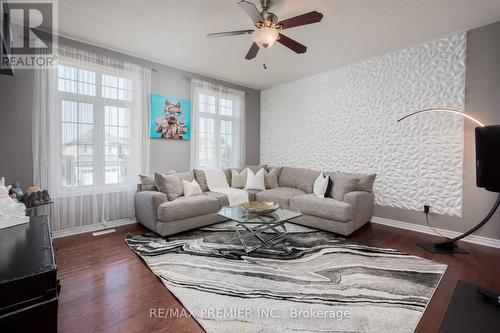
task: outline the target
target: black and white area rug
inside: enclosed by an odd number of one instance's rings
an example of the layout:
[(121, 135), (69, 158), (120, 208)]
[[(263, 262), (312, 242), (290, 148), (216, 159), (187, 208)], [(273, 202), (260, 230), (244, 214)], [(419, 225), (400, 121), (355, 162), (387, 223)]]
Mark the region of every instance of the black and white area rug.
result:
[(126, 242), (145, 262), (187, 309), (186, 313), (172, 312), (164, 308), (160, 314), (162, 318), (192, 315), (207, 332), (274, 332), (382, 332), (413, 332), (425, 308), (438, 285), (446, 269), (446, 265), (390, 249), (370, 246), (342, 238), (329, 233), (287, 223), (288, 233), (277, 249), (261, 249), (247, 255), (235, 237), (233, 221), (182, 233), (173, 237), (162, 238), (153, 234), (138, 236), (127, 235)]

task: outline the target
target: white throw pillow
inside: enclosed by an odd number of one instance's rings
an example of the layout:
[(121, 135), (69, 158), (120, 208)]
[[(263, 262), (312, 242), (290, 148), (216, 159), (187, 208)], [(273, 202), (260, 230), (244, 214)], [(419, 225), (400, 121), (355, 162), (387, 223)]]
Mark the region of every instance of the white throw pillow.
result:
[(185, 181), (187, 180), (182, 180), (183, 190), (185, 198), (186, 197), (200, 195), (202, 194), (202, 191), (200, 186), (196, 180), (194, 180), (191, 182)]
[(246, 183), (245, 190), (265, 190), (265, 184), (264, 169), (260, 169), (255, 175), (251, 169), (248, 169), (247, 174), (247, 178)]
[(324, 198), (328, 185), (329, 181), (329, 177), (328, 175), (326, 176), (322, 173), (320, 173), (320, 174), (315, 181), (313, 187), (313, 192), (317, 197)]

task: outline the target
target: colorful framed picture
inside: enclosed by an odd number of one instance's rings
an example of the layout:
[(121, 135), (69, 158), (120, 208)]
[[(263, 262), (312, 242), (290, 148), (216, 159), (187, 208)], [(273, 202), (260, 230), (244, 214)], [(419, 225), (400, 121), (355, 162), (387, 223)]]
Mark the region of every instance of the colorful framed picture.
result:
[(190, 140), (190, 126), (191, 102), (187, 100), (183, 100), (171, 97), (164, 96), (156, 94), (151, 94), (150, 101), (151, 106), (150, 115), (150, 137), (155, 138), (179, 140)]

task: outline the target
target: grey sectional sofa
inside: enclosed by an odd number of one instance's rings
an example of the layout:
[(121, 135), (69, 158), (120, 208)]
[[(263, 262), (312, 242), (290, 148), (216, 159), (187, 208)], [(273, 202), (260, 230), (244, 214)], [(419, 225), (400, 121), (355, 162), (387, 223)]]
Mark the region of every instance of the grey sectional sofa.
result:
[[(279, 187), (262, 191), (249, 190), (249, 200), (269, 200), (302, 212), (303, 216), (289, 221), (291, 222), (347, 236), (368, 222), (372, 216), (374, 203), (373, 186), (375, 175), (349, 174), (360, 180), (358, 184), (354, 190), (345, 194), (342, 200), (338, 200), (331, 198), (319, 198), (313, 194), (313, 185), (320, 172), (301, 168), (282, 167), (278, 177)], [(135, 198), (135, 207), (137, 221), (156, 233), (164, 236), (224, 221), (225, 219), (217, 214), (220, 208), (228, 205), (228, 198), (223, 194), (207, 191), (202, 195), (190, 197), (182, 196), (169, 202), (165, 194), (157, 191), (142, 191), (139, 185)], [(187, 173), (179, 173), (183, 178)], [(193, 173), (189, 178), (196, 177)]]

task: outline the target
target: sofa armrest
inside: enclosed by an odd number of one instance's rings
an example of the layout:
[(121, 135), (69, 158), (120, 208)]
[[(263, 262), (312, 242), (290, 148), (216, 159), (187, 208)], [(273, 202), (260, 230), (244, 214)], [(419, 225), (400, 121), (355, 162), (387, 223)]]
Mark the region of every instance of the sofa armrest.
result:
[(354, 191), (346, 194), (343, 201), (352, 205), (352, 219), (353, 223), (354, 231), (358, 229), (365, 224), (370, 221), (373, 215), (374, 203), (374, 194), (369, 192), (363, 191)]
[(156, 224), (158, 220), (157, 215), (157, 210), (159, 206), (163, 203), (167, 201), (167, 197), (164, 193), (156, 191), (144, 191), (136, 193), (134, 198), (135, 206), (135, 213), (137, 221), (145, 226), (152, 231), (156, 231)]

